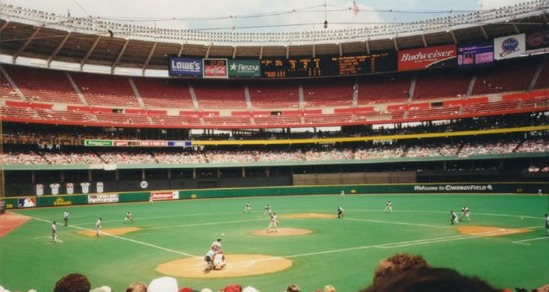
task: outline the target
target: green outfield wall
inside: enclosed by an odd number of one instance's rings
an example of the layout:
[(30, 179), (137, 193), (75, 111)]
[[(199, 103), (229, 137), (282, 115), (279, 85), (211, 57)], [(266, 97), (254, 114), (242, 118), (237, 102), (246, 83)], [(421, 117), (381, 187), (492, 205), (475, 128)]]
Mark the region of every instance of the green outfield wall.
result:
[(313, 195), (336, 195), (344, 192), (345, 195), (364, 194), (461, 194), (503, 194), (507, 193), (528, 195), (537, 194), (540, 189), (546, 194), (549, 190), (549, 183), (541, 183), (537, 182), (531, 183), (452, 183), (430, 184), (380, 184), (358, 185), (337, 185), (270, 187), (235, 188), (197, 189), (134, 192), (82, 194), (51, 196), (53, 195), (12, 197), (4, 198), (6, 209), (42, 207), (61, 207), (71, 205), (100, 204), (155, 201), (204, 199), (211, 198), (266, 196)]

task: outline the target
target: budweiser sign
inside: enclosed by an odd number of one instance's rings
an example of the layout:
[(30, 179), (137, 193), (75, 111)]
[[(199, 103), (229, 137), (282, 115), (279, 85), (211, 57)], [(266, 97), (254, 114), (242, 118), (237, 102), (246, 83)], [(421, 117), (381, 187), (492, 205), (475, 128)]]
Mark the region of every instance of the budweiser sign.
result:
[(455, 66), (456, 64), (456, 45), (446, 45), (444, 46), (431, 47), (399, 51), (398, 54), (398, 71), (415, 70), (419, 70), (429, 68)]

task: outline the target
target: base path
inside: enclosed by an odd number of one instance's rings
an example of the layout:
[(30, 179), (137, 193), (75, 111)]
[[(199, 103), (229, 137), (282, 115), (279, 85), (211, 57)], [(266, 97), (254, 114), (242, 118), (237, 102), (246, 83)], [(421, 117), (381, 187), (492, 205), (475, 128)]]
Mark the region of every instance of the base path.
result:
[(26, 222), (31, 219), (30, 217), (22, 215), (12, 213), (8, 213), (1, 215), (0, 216), (0, 237), (2, 237), (12, 231)]
[[(121, 228), (115, 228), (101, 229), (100, 232), (100, 236), (119, 235), (123, 235), (128, 233), (138, 231), (142, 229), (138, 227), (123, 227)], [(77, 232), (80, 234), (91, 237), (95, 237), (96, 235), (96, 230), (85, 230)]]
[(288, 236), (295, 236), (304, 235), (312, 233), (312, 231), (307, 229), (291, 228), (277, 228), (277, 232), (271, 231), (267, 232), (267, 230), (266, 229), (258, 230), (253, 231), (252, 234), (258, 236), (269, 236), (273, 237)]
[(156, 269), (159, 273), (170, 276), (186, 278), (224, 278), (259, 275), (281, 271), (291, 267), (292, 263), (290, 260), (280, 257), (275, 257), (266, 255), (254, 254), (226, 254), (227, 266), (222, 270), (213, 270), (207, 273), (203, 271), (207, 264), (202, 257), (185, 258), (172, 261), (161, 264)]
[(291, 214), (283, 215), (279, 218), (288, 219), (330, 219), (337, 218), (337, 215), (321, 213), (301, 213), (299, 214)]
[(458, 227), (459, 232), (463, 234), (469, 235), (482, 236), (490, 236), (488, 237), (497, 236), (502, 236), (514, 234), (533, 232), (531, 229), (523, 228), (506, 228), (486, 226), (477, 226), (473, 225), (469, 226), (462, 226), (464, 225)]

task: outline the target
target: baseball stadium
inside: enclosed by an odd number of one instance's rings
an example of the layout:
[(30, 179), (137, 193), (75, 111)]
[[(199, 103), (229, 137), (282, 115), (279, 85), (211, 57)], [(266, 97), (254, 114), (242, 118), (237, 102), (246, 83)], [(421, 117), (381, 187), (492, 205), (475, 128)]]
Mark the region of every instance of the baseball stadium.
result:
[[(54, 13), (34, 7), (0, 3), (0, 175), (0, 291), (85, 291), (57, 289), (66, 275), (81, 274), (89, 281), (87, 291), (125, 291), (133, 282), (148, 285), (150, 291), (323, 291), (549, 291), (549, 0), (532, 0), (492, 9), (462, 10), (441, 16), (430, 10), (427, 19), (400, 22), (368, 23), (342, 28), (328, 16), (339, 10), (355, 16), (366, 13), (366, 4), (356, 0), (336, 9), (325, 1), (318, 9), (322, 19), (314, 30), (304, 26), (292, 31), (172, 28), (99, 17)], [(484, 288), (442, 288), (442, 278), (423, 283), (413, 274), (444, 271), (459, 276), (464, 286), (482, 283)], [(395, 255), (417, 256), (426, 262), (426, 266), (386, 270), (382, 280), (378, 280), (380, 266)], [(222, 266), (212, 259), (222, 253)], [(159, 287), (161, 280), (175, 285)]]

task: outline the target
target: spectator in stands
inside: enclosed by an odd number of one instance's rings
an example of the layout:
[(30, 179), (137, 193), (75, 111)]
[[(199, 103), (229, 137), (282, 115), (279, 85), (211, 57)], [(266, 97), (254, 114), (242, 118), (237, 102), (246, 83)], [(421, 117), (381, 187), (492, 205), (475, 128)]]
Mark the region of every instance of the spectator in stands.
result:
[(77, 273), (72, 273), (62, 277), (62, 278), (57, 281), (53, 291), (56, 292), (90, 292), (91, 285), (88, 279), (85, 275)]
[(147, 291), (150, 292), (177, 292), (179, 291), (178, 284), (176, 278), (166, 276), (164, 277), (157, 278), (152, 280), (148, 286)]
[(139, 282), (134, 282), (130, 284), (126, 290), (126, 292), (147, 292), (147, 285), (143, 283)]
[(418, 267), (409, 270), (391, 274), (387, 277), (374, 283), (371, 286), (359, 292), (383, 292), (387, 291), (398, 292), (413, 292), (418, 291), (427, 292), (431, 291), (460, 292), (464, 291), (471, 292), (499, 292), (502, 290), (495, 288), (485, 281), (477, 277), (470, 277), (462, 275), (455, 270), (446, 268)]
[(430, 267), (426, 260), (420, 255), (412, 255), (404, 253), (398, 253), (379, 262), (375, 269), (373, 277), (373, 283), (375, 284), (387, 278), (391, 277), (396, 274), (407, 271), (412, 269), (426, 267)]
[(112, 289), (108, 286), (100, 286), (102, 287), (95, 288), (89, 291), (92, 292), (112, 292)]
[(286, 292), (301, 292), (301, 290), (299, 286), (295, 284), (290, 284), (285, 291)]
[(220, 291), (227, 292), (242, 292), (242, 287), (238, 284), (229, 284)]

